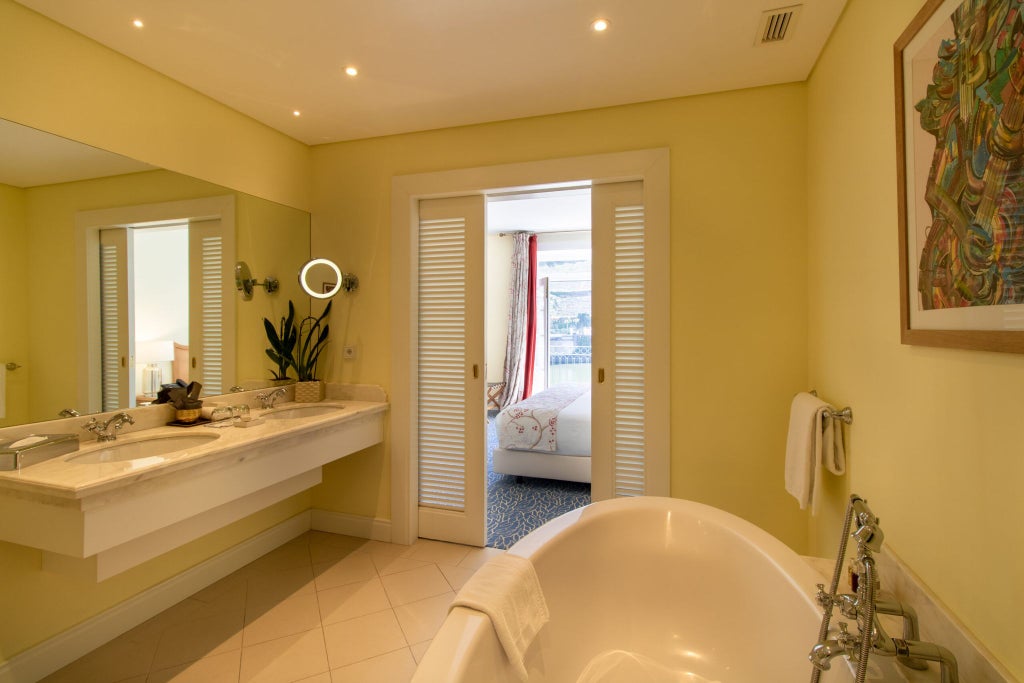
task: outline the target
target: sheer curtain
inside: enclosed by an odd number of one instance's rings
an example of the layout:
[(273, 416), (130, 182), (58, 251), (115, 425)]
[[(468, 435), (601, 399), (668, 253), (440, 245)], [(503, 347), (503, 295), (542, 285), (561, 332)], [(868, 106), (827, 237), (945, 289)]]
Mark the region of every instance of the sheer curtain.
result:
[(537, 241), (536, 235), (520, 232), (513, 235), (514, 243), (511, 274), (508, 323), (503, 377), (505, 384), (502, 407), (507, 407), (529, 396), (531, 392), (535, 347), (536, 323), (536, 285)]

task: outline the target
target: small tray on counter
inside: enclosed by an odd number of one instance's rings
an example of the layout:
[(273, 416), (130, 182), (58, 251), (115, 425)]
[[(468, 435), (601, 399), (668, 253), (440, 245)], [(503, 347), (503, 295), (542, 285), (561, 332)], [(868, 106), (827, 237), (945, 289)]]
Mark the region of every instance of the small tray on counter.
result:
[(167, 426), (186, 427), (195, 427), (204, 424), (208, 424), (212, 421), (208, 418), (200, 417), (190, 422), (186, 422), (175, 420), (166, 423)]

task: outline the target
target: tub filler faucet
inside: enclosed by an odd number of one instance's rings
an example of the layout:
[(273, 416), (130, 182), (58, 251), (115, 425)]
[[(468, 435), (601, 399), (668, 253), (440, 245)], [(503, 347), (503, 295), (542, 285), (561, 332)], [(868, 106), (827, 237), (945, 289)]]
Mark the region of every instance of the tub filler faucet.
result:
[[(826, 592), (824, 584), (817, 584), (817, 601), (824, 611), (818, 638), (808, 657), (813, 665), (811, 683), (818, 683), (822, 671), (830, 669), (832, 659), (842, 655), (856, 662), (856, 683), (863, 683), (867, 673), (868, 659), (871, 654), (894, 657), (901, 665), (918, 670), (927, 670), (927, 660), (940, 663), (940, 683), (958, 683), (958, 671), (956, 659), (950, 651), (936, 644), (919, 641), (918, 617), (912, 607), (896, 601), (877, 599), (879, 584), (874, 554), (880, 551), (884, 537), (877, 518), (869, 509), (865, 500), (853, 494), (847, 509), (830, 590)], [(837, 594), (847, 543), (850, 537), (858, 544), (855, 564), (859, 571), (854, 594)], [(878, 617), (879, 613), (903, 618), (902, 638), (889, 637)], [(857, 624), (858, 634), (849, 633), (847, 623), (839, 622), (837, 631), (831, 631), (829, 627), (833, 610), (837, 606), (843, 617)], [(857, 527), (851, 534), (850, 529), (855, 523)]]
[(97, 435), (97, 441), (104, 442), (116, 440), (117, 432), (124, 424), (134, 424), (134, 419), (124, 411), (116, 414), (105, 422), (101, 423), (94, 417), (87, 423), (82, 428)]
[(261, 408), (266, 409), (273, 408), (277, 398), (284, 396), (286, 392), (285, 387), (280, 387), (271, 391), (257, 394), (256, 397), (260, 402)]

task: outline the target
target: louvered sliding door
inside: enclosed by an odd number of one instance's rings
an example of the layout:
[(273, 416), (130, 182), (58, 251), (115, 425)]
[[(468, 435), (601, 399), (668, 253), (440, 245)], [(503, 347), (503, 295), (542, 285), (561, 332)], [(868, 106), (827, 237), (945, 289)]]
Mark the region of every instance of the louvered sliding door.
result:
[(131, 254), (131, 232), (123, 227), (100, 230), (99, 256), (100, 260), (100, 298), (101, 378), (100, 411), (110, 411), (134, 406), (134, 383), (132, 337), (133, 322), (132, 289), (130, 285), (132, 279)]
[(419, 488), (419, 537), (483, 546), (485, 536), (484, 463), (485, 459), (484, 408), (483, 260), (484, 206), (481, 195), (421, 201), (419, 205), (418, 256), (418, 322), (417, 425)]
[[(618, 496), (665, 495), (669, 493), (667, 439), (668, 361), (665, 338), (652, 333), (667, 324), (661, 303), (667, 301), (667, 276), (655, 267), (665, 261), (667, 245), (652, 243), (647, 232), (642, 181), (594, 185), (592, 197), (594, 340), (592, 494), (595, 500)], [(659, 450), (657, 457), (651, 457), (652, 447)], [(657, 281), (661, 289), (651, 286)]]
[(189, 235), (189, 378), (182, 378), (201, 382), (203, 396), (225, 394), (234, 382), (234, 370), (235, 366), (233, 264), (225, 254), (225, 243), (220, 220), (190, 221)]

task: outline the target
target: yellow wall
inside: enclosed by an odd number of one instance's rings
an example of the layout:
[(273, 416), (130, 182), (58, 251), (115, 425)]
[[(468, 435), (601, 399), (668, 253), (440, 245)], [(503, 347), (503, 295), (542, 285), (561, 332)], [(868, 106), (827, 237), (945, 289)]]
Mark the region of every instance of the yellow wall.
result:
[(923, 3), (919, 0), (851, 0), (808, 84), (809, 316), (810, 381), (833, 401), (853, 406), (848, 479), (840, 486), (829, 486), (826, 512), (813, 529), (813, 550), (834, 555), (841, 514), (850, 490), (865, 496), (882, 520), (887, 543), (1018, 678), (1024, 678), (1024, 650), (1020, 648), (1019, 612), (1024, 603), (1024, 546), (1019, 541), (1024, 509), (1024, 440), (1021, 435), (1021, 390), (1024, 385), (1024, 356), (906, 346), (900, 344), (892, 45)]
[[(361, 354), (357, 362), (335, 363), (334, 380), (382, 384), (392, 393), (404, 390), (390, 385), (390, 357), (407, 342), (392, 337), (389, 324), (390, 184), (394, 175), (665, 146), (671, 150), (672, 494), (720, 506), (757, 523), (796, 548), (804, 548), (807, 526), (794, 501), (783, 492), (782, 471), (788, 406), (793, 394), (806, 387), (805, 86), (789, 85), (321, 146), (313, 148), (313, 253), (331, 257), (360, 276), (361, 288), (354, 296), (338, 298), (340, 326), (330, 351), (337, 356), (342, 345), (359, 341)], [(339, 511), (388, 518), (390, 509), (387, 447), (333, 464), (314, 502)], [(375, 490), (368, 490), (369, 476), (377, 477)]]
[[(4, 417), (0, 417), (0, 427), (24, 423), (28, 418), (28, 398), (29, 376), (27, 364), (30, 341), (28, 333), (29, 302), (25, 296), (0, 296), (0, 338), (0, 373), (4, 373), (6, 396)], [(12, 293), (22, 292), (28, 273), (28, 255), (29, 245), (25, 190), (0, 183), (0, 243), (3, 247), (4, 266), (0, 268), (0, 292)], [(7, 371), (3, 365), (9, 362), (15, 362), (23, 367), (13, 371)]]
[(156, 165), (304, 209), (308, 209), (310, 148), (131, 60), (10, 0), (0, 0), (0, 75), (4, 96), (0, 100), (0, 117), (37, 128)]

